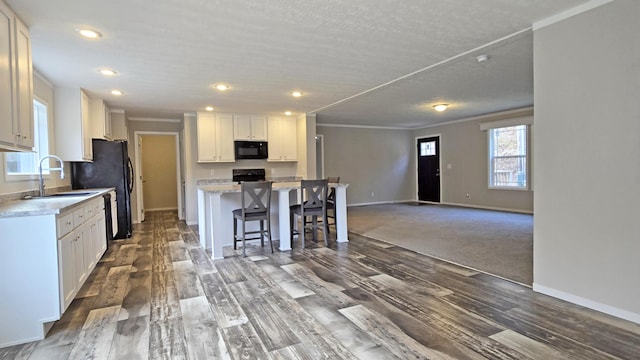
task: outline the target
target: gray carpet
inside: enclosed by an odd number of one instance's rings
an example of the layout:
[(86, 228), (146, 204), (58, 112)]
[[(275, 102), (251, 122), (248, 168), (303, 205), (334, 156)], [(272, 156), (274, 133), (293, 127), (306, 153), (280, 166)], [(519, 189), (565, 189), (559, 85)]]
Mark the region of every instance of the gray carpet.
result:
[(349, 231), (368, 237), (383, 241), (430, 256), (445, 260), (530, 286), (533, 279), (533, 215), (438, 205), (385, 204), (348, 208), (348, 221)]

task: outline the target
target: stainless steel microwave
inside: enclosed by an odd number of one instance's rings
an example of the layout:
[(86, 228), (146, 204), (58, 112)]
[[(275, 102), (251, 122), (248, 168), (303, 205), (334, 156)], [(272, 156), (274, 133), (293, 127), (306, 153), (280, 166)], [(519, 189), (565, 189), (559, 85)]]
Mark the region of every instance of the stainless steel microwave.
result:
[(235, 159), (268, 159), (268, 146), (267, 142), (261, 141), (234, 141), (235, 155)]

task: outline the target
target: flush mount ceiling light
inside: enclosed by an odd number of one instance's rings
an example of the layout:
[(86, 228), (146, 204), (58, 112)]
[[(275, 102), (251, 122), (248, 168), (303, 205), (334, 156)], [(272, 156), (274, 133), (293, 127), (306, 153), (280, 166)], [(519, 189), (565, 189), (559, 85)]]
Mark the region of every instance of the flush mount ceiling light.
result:
[(210, 106), (208, 106), (204, 109), (207, 111), (213, 111), (214, 109), (214, 107)]
[(74, 28), (75, 32), (86, 38), (93, 39), (98, 39), (102, 37), (102, 34), (98, 31), (86, 28)]
[(298, 91), (294, 91), (290, 94), (294, 97), (300, 97), (304, 94), (302, 92)]
[(220, 91), (225, 91), (231, 88), (230, 87), (230, 86), (226, 84), (218, 84), (214, 86), (216, 87), (215, 88)]
[(111, 93), (113, 95), (119, 96), (124, 94), (125, 93), (120, 90), (112, 90)]
[(490, 58), (490, 56), (485, 54), (484, 54), (476, 57), (477, 62), (480, 63), (487, 62)]
[(438, 104), (433, 106), (434, 109), (439, 112), (445, 111), (448, 107), (450, 105), (446, 104)]
[(104, 68), (106, 69), (100, 69), (99, 71), (102, 75), (109, 76), (113, 76), (117, 74), (117, 72), (111, 69), (110, 69)]
[(292, 115), (292, 112), (290, 111), (285, 111), (285, 115), (288, 116)]

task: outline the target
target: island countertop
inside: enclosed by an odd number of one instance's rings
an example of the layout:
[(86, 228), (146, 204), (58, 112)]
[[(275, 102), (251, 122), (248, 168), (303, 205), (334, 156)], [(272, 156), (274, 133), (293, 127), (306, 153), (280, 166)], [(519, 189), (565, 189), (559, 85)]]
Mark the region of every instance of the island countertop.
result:
[[(241, 184), (227, 182), (223, 183), (202, 185), (198, 186), (198, 221), (200, 242), (203, 247), (211, 250), (213, 259), (223, 258), (223, 247), (233, 245), (233, 222), (230, 216), (233, 209), (240, 207), (240, 200)], [(278, 194), (272, 198), (271, 212), (273, 236), (274, 240), (279, 240), (279, 251), (291, 250), (289, 206), (297, 201), (298, 191), (301, 187), (301, 181), (297, 181), (273, 182), (272, 191)], [(346, 190), (349, 185), (344, 183), (329, 183), (329, 187), (336, 189), (335, 209), (336, 213), (336, 242), (348, 242), (346, 203)]]
[[(240, 184), (232, 183), (223, 183), (225, 184), (207, 185), (197, 187), (204, 192), (219, 193), (225, 193), (240, 192)], [(272, 186), (272, 190), (288, 190), (299, 189), (301, 185), (300, 181), (293, 181), (289, 182), (273, 182)], [(330, 183), (328, 187), (348, 187), (348, 184), (336, 183)]]

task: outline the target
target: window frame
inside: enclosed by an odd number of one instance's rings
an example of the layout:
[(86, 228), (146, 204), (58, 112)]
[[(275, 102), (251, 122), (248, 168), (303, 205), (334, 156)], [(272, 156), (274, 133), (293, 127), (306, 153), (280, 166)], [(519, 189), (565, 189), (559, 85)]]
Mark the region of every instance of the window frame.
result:
[[(490, 190), (504, 190), (529, 191), (532, 189), (533, 167), (531, 162), (532, 156), (531, 152), (532, 148), (531, 143), (532, 140), (533, 116), (520, 117), (495, 121), (480, 124), (480, 129), (487, 132), (487, 188)], [(524, 139), (525, 143), (524, 148), (525, 152), (524, 156), (518, 154), (517, 157), (523, 157), (525, 162), (524, 170), (525, 176), (525, 186), (501, 186), (492, 185), (493, 175), (494, 174), (493, 167), (495, 157), (493, 155), (493, 148), (492, 130), (516, 126), (525, 126), (525, 130)]]
[[(34, 115), (33, 120), (34, 124), (34, 151), (25, 153), (35, 154), (34, 172), (30, 173), (10, 174), (8, 171), (8, 155), (13, 153), (4, 153), (4, 167), (3, 171), (5, 180), (7, 182), (30, 181), (39, 180), (38, 161), (44, 156), (51, 154), (51, 136), (50, 106), (48, 102), (34, 95), (33, 99)], [(46, 116), (46, 138), (43, 139), (44, 131), (40, 130), (41, 126), (40, 122), (45, 120), (40, 119), (36, 113), (40, 113), (42, 111), (35, 111), (36, 103), (45, 108), (44, 109), (44, 113)], [(49, 170), (43, 170), (43, 179), (49, 179)], [(46, 151), (42, 153), (41, 149), (42, 145), (46, 147)]]

